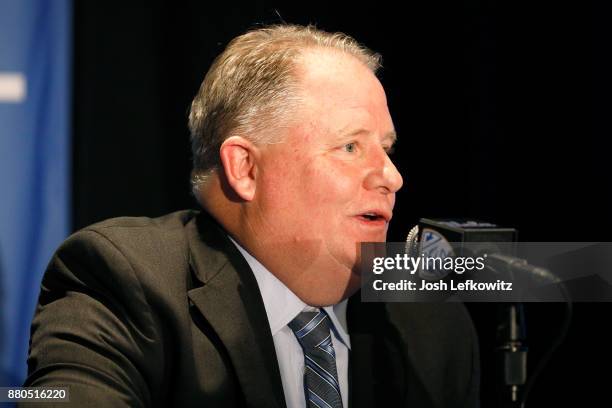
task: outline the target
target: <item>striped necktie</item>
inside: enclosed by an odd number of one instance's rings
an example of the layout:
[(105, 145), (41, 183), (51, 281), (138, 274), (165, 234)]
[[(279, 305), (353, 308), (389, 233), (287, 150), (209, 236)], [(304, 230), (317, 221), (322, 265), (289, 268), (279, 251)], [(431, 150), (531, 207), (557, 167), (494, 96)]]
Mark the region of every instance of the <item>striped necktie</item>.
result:
[(332, 343), (329, 316), (320, 309), (316, 311), (302, 312), (290, 322), (289, 326), (294, 333), (304, 352), (305, 359), (304, 388), (308, 408), (342, 408), (342, 403), (336, 365), (335, 353)]

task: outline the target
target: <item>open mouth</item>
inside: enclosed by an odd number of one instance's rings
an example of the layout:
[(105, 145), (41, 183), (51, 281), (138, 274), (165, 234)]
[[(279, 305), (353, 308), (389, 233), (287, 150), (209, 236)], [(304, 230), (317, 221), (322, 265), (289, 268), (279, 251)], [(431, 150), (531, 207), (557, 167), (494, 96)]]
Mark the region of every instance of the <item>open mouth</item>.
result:
[(373, 211), (369, 211), (364, 213), (359, 214), (357, 217), (361, 221), (367, 224), (374, 225), (385, 225), (388, 221), (388, 217), (381, 212)]
[(367, 221), (372, 221), (385, 220), (384, 217), (378, 214), (374, 213), (364, 213), (366, 214), (361, 214), (359, 217)]

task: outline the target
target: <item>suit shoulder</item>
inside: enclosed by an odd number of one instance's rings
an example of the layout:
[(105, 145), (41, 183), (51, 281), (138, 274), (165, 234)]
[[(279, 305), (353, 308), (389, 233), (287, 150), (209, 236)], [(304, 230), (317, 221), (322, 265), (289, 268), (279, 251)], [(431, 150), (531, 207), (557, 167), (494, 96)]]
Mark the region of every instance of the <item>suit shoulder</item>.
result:
[(183, 267), (186, 262), (188, 246), (185, 231), (186, 226), (199, 212), (190, 210), (172, 213), (158, 218), (136, 217), (122, 217), (110, 219), (94, 224), (78, 231), (69, 237), (59, 248), (56, 255), (60, 257), (87, 260), (95, 259), (97, 263), (117, 265), (126, 262), (133, 268), (142, 269), (154, 273), (168, 268), (171, 264), (174, 269)]
[(185, 227), (191, 220), (197, 216), (198, 212), (193, 210), (184, 210), (165, 215), (157, 218), (141, 217), (118, 217), (105, 220), (86, 227), (72, 234), (64, 243), (62, 247), (69, 246), (75, 242), (85, 241), (94, 243), (100, 240), (104, 240), (112, 242), (122, 246), (125, 244), (146, 244), (147, 242), (162, 241), (166, 242), (173, 237), (176, 239), (180, 238)]
[(139, 228), (152, 229), (170, 230), (184, 227), (189, 221), (197, 216), (199, 212), (195, 210), (183, 210), (164, 215), (164, 216), (154, 218), (146, 217), (135, 217), (131, 216), (117, 217), (98, 222), (87, 227), (82, 230), (107, 231), (117, 229)]

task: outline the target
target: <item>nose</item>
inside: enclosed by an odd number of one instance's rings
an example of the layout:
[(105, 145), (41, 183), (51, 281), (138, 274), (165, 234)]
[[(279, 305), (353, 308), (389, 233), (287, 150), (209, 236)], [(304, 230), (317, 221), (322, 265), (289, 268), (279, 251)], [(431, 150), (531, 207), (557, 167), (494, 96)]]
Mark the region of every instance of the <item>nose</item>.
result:
[(381, 193), (388, 194), (397, 192), (403, 186), (403, 178), (385, 151), (380, 147), (375, 154), (372, 161), (372, 167), (367, 176), (365, 182), (367, 189), (371, 189), (380, 190)]

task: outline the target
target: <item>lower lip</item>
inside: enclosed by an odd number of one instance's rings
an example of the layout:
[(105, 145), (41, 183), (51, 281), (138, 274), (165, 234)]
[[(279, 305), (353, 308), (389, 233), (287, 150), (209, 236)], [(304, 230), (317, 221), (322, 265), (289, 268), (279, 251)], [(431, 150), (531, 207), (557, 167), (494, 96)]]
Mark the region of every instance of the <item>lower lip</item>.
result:
[(369, 227), (378, 228), (385, 227), (387, 226), (387, 222), (383, 218), (379, 218), (374, 220), (369, 220), (360, 216), (356, 216), (358, 217), (355, 217), (359, 222), (362, 225)]

